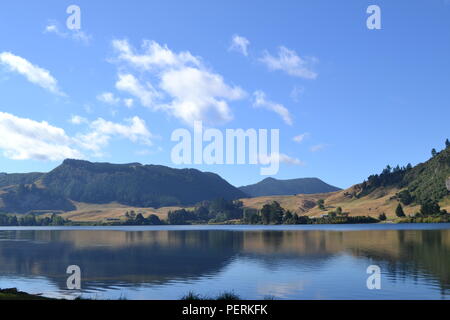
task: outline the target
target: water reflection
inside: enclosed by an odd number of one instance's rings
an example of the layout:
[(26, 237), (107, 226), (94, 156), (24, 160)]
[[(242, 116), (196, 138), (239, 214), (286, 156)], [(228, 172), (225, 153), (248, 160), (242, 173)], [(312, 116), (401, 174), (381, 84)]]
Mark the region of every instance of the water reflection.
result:
[[(321, 230), (204, 230), (142, 230), (138, 231), (102, 230), (0, 230), (0, 285), (10, 282), (13, 287), (15, 279), (42, 277), (53, 283), (59, 290), (64, 290), (66, 281), (65, 267), (75, 264), (82, 268), (83, 290), (106, 290), (117, 286), (128, 287), (165, 288), (165, 295), (155, 296), (149, 291), (140, 298), (176, 298), (184, 293), (169, 294), (178, 290), (184, 290), (194, 283), (199, 289), (203, 283), (217, 287), (218, 292), (222, 290), (221, 283), (236, 284), (235, 292), (247, 292), (247, 298), (255, 298), (272, 291), (273, 296), (293, 298), (340, 297), (333, 287), (339, 286), (343, 276), (348, 275), (349, 283), (345, 282), (347, 294), (341, 297), (370, 298), (365, 287), (365, 266), (371, 263), (380, 265), (385, 272), (391, 293), (384, 290), (382, 298), (410, 298), (406, 289), (413, 285), (425, 288), (423, 294), (433, 289), (442, 297), (447, 297), (450, 286), (450, 230), (382, 230), (337, 231)], [(406, 296), (392, 296), (396, 290), (402, 290)], [(179, 289), (175, 284), (183, 284)], [(263, 274), (269, 271), (270, 275)]]

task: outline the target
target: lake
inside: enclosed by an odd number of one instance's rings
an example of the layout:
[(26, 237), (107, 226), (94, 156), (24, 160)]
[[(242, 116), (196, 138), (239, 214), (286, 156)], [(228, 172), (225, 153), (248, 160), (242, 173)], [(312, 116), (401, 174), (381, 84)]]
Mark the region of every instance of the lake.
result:
[[(190, 291), (203, 295), (214, 296), (225, 291), (233, 291), (244, 299), (261, 299), (269, 297), (277, 299), (450, 299), (450, 224), (371, 224), (365, 225), (228, 226), (156, 226), (132, 227), (0, 227), (0, 288), (16, 287), (20, 290), (52, 297), (73, 298), (79, 296), (97, 299), (179, 299)], [(81, 290), (68, 290), (66, 269), (71, 264), (81, 268)], [(381, 272), (381, 289), (369, 290), (366, 283), (369, 276), (366, 269), (372, 265), (379, 265)]]

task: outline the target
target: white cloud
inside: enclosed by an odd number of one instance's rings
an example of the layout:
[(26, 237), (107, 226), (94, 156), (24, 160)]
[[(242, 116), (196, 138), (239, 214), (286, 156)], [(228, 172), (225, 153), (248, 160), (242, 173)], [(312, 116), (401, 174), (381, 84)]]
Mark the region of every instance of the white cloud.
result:
[(97, 100), (101, 101), (101, 102), (113, 105), (117, 105), (120, 101), (120, 98), (114, 96), (114, 94), (110, 92), (105, 92), (103, 93), (102, 93), (97, 96)]
[(294, 86), (290, 94), (291, 99), (295, 102), (298, 103), (300, 101), (300, 97), (303, 93), (304, 92), (304, 88), (301, 86)]
[(78, 115), (73, 115), (70, 120), (71, 123), (74, 124), (78, 125), (80, 124), (87, 123), (88, 121), (87, 119)]
[(134, 102), (134, 100), (130, 98), (127, 98), (123, 100), (126, 107), (131, 108), (133, 106)]
[(151, 146), (153, 136), (151, 132), (147, 129), (145, 121), (136, 116), (125, 120), (127, 124), (116, 123), (99, 118), (89, 124), (90, 130), (87, 134), (79, 134), (77, 137), (78, 142), (85, 148), (93, 151), (95, 156), (101, 156), (102, 154), (101, 150), (109, 144), (111, 137), (116, 136), (128, 139), (132, 142)]
[(302, 166), (306, 164), (302, 161), (296, 158), (294, 158), (282, 153), (273, 153), (269, 155), (265, 154), (260, 154), (259, 157), (259, 162), (262, 164), (268, 164), (277, 161), (280, 163), (286, 163), (286, 164)]
[(298, 135), (294, 137), (293, 136), (293, 141), (299, 143), (301, 143), (308, 135), (309, 137), (309, 133), (305, 133)]
[(319, 144), (312, 146), (310, 149), (311, 152), (317, 152), (322, 150), (326, 147), (328, 146), (325, 144)]
[(281, 117), (286, 124), (290, 125), (294, 124), (292, 118), (288, 109), (281, 104), (276, 103), (271, 101), (266, 100), (266, 94), (262, 91), (259, 90), (254, 92), (254, 99), (253, 106), (256, 107), (261, 107), (267, 109), (276, 113)]
[(38, 66), (34, 65), (27, 60), (19, 56), (17, 56), (9, 52), (2, 52), (0, 55), (0, 63), (8, 67), (10, 71), (18, 73), (26, 77), (27, 80), (53, 93), (60, 95), (64, 95), (58, 87), (57, 80), (51, 75), (49, 71)]
[(236, 51), (244, 55), (244, 56), (248, 56), (248, 47), (250, 43), (249, 40), (244, 37), (238, 35), (234, 35), (232, 38), (232, 40), (229, 50)]
[(140, 82), (136, 77), (131, 74), (118, 74), (119, 79), (116, 83), (116, 89), (126, 92), (139, 99), (140, 103), (144, 106), (152, 108), (156, 108), (154, 101), (159, 95), (159, 94), (153, 87), (149, 81), (144, 85), (140, 83)]
[(28, 160), (26, 159), (57, 161), (67, 158), (86, 158), (80, 150), (81, 149), (92, 152), (94, 156), (101, 156), (103, 148), (108, 147), (110, 140), (114, 137), (125, 138), (132, 142), (151, 147), (154, 136), (147, 128), (145, 121), (136, 116), (125, 120), (124, 124), (116, 123), (99, 118), (91, 122), (84, 118), (76, 115), (71, 117), (70, 121), (75, 124), (84, 124), (88, 125), (88, 132), (83, 134), (81, 132), (73, 137), (68, 136), (63, 129), (51, 125), (45, 121), (40, 122), (25, 118), (21, 118), (8, 113), (0, 112), (0, 150), (2, 150), (5, 157), (16, 160)]
[(226, 84), (222, 76), (209, 70), (201, 63), (201, 59), (193, 56), (190, 52), (185, 51), (178, 53), (173, 52), (165, 45), (161, 45), (154, 41), (143, 41), (143, 54), (136, 53), (126, 40), (113, 40), (113, 46), (118, 53), (117, 61), (124, 61), (129, 65), (141, 71), (146, 71), (145, 75), (149, 77), (158, 84), (157, 89), (147, 81), (144, 86), (132, 73), (119, 73), (119, 80), (116, 84), (117, 89), (128, 93), (139, 100), (142, 105), (157, 110), (165, 111), (189, 124), (197, 120), (203, 121), (207, 123), (223, 123), (233, 119), (232, 112), (228, 104), (229, 101), (241, 99), (245, 96), (245, 92), (239, 87)]
[(199, 66), (200, 62), (198, 58), (195, 57), (188, 52), (181, 52), (177, 54), (170, 50), (166, 45), (162, 46), (155, 41), (143, 40), (142, 49), (144, 50), (144, 54), (138, 54), (133, 51), (135, 51), (129, 44), (127, 40), (113, 40), (113, 46), (119, 54), (118, 59), (126, 62), (139, 69), (148, 70), (172, 67), (182, 67), (188, 65)]
[(91, 41), (93, 37), (90, 35), (86, 33), (81, 30), (73, 29), (75, 30), (69, 30), (66, 32), (61, 31), (59, 27), (57, 22), (53, 21), (52, 21), (45, 27), (44, 32), (45, 33), (52, 33), (62, 38), (70, 38), (76, 41), (78, 41), (86, 45), (88, 45)]
[(3, 139), (0, 139), (0, 149), (2, 149), (5, 157), (16, 160), (23, 160), (30, 159), (55, 161), (67, 158), (81, 158), (82, 154), (72, 146), (74, 142), (65, 132), (63, 129), (53, 126), (44, 121), (40, 122), (24, 118), (20, 118), (8, 113), (0, 112), (0, 135)]
[(317, 73), (311, 70), (310, 67), (318, 60), (315, 58), (302, 58), (293, 50), (291, 50), (281, 45), (278, 50), (278, 56), (272, 56), (269, 52), (265, 51), (263, 55), (259, 60), (267, 66), (271, 70), (278, 70), (286, 72), (289, 75), (309, 79), (313, 79), (317, 78)]
[(240, 99), (246, 94), (238, 87), (231, 87), (226, 84), (220, 75), (189, 67), (168, 71), (163, 74), (160, 85), (173, 99), (171, 103), (167, 105), (173, 115), (181, 119), (190, 124), (195, 120), (199, 120), (211, 123), (217, 123), (226, 122), (232, 119), (232, 113), (226, 101)]

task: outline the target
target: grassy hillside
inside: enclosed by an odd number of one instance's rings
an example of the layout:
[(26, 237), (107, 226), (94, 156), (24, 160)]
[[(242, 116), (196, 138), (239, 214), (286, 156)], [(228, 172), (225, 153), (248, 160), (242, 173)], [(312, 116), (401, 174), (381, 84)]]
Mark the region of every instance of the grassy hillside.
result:
[[(371, 175), (366, 181), (341, 191), (319, 195), (315, 194), (307, 195), (258, 197), (250, 199), (243, 199), (245, 207), (257, 209), (261, 209), (263, 205), (277, 200), (283, 208), (293, 211), (300, 215), (321, 216), (340, 207), (351, 216), (369, 216), (377, 218), (381, 213), (385, 213), (389, 219), (395, 217), (395, 210), (399, 203), (403, 204), (405, 215), (413, 215), (419, 211), (422, 204), (437, 201), (441, 208), (450, 211), (450, 196), (446, 184), (450, 176), (450, 146), (440, 152), (436, 152), (429, 160), (414, 167), (410, 166), (392, 168), (388, 167), (380, 174)], [(320, 209), (317, 204), (318, 199), (324, 199), (324, 208)]]

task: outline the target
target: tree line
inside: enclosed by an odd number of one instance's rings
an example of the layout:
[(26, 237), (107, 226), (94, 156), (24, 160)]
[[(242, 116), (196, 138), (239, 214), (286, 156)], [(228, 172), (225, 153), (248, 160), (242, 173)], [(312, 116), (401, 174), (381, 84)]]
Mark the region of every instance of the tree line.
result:
[(0, 226), (63, 226), (72, 222), (54, 213), (51, 216), (39, 217), (33, 214), (27, 214), (23, 216), (10, 215), (4, 214), (0, 214)]

